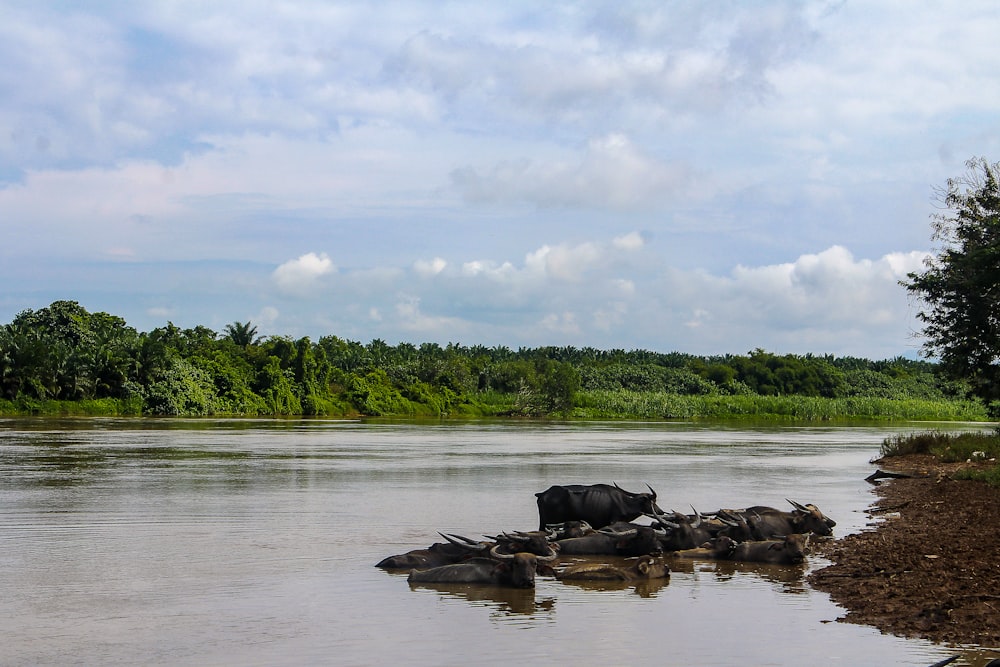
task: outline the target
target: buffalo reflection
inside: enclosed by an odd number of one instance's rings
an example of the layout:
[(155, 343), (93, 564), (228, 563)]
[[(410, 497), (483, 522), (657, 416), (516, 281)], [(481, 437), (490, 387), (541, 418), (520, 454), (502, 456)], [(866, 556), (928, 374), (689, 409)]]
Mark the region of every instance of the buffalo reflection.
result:
[(475, 606), (482, 606), (503, 614), (535, 616), (537, 614), (547, 614), (553, 611), (556, 599), (549, 597), (536, 600), (534, 588), (523, 589), (475, 584), (467, 584), (410, 582), (410, 590), (427, 589), (437, 592), (443, 598), (464, 600)]
[(653, 598), (665, 587), (670, 583), (668, 578), (648, 580), (633, 581), (586, 580), (582, 579), (575, 580), (569, 579), (561, 580), (559, 584), (574, 586), (589, 591), (621, 591), (630, 589), (638, 596), (644, 598)]
[(800, 594), (808, 592), (805, 580), (806, 564), (788, 565), (780, 565), (717, 560), (701, 560), (671, 559), (670, 564), (672, 572), (693, 574), (706, 573), (712, 574), (720, 581), (729, 581), (741, 576), (752, 576), (778, 585), (781, 592)]

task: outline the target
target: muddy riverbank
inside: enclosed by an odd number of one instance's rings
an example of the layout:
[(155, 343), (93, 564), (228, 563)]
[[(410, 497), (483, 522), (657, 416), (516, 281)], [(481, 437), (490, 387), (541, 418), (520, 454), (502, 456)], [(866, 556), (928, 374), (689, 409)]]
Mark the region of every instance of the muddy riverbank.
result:
[(927, 456), (909, 456), (880, 460), (880, 469), (909, 474), (915, 477), (882, 481), (874, 491), (877, 497), (871, 509), (872, 524), (869, 530), (815, 545), (815, 552), (833, 561), (832, 565), (811, 573), (809, 580), (813, 587), (828, 592), (834, 601), (847, 610), (843, 621), (874, 626), (887, 633), (945, 643), (974, 644), (987, 647), (1000, 647), (1000, 490), (985, 483), (952, 479), (952, 474), (965, 464), (942, 464)]

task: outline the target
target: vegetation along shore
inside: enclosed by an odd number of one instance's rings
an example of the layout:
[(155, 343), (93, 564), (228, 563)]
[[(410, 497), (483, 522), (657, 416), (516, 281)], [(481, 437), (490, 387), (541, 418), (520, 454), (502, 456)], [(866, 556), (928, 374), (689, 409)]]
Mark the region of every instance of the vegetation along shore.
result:
[(378, 339), (365, 344), (330, 335), (319, 338), (259, 337), (252, 323), (233, 322), (220, 333), (204, 326), (182, 329), (171, 324), (141, 333), (117, 316), (103, 312), (91, 313), (75, 301), (57, 301), (42, 309), (21, 311), (10, 323), (0, 326), (0, 414), (200, 416), (498, 416), (586, 418), (691, 419), (755, 418), (797, 420), (872, 419), (923, 420), (984, 420), (988, 411), (963, 382), (942, 376), (936, 363), (901, 358), (875, 361), (852, 357), (777, 355), (758, 349), (743, 355), (698, 356), (689, 354), (565, 347), (520, 348), (402, 343), (394, 346)]

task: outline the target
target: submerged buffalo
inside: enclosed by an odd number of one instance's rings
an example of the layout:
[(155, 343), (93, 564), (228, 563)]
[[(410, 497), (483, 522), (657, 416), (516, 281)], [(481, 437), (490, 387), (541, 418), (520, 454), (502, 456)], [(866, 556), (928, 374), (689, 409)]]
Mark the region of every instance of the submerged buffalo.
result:
[(781, 565), (796, 565), (804, 562), (808, 543), (808, 536), (800, 534), (791, 534), (779, 539), (760, 541), (751, 541), (738, 543), (729, 553), (728, 560), (744, 562), (776, 564)]
[(556, 579), (563, 580), (614, 581), (637, 581), (669, 578), (670, 570), (662, 556), (644, 556), (631, 562), (618, 565), (596, 562), (587, 562), (573, 564), (556, 573)]
[(570, 521), (585, 521), (595, 529), (602, 528), (616, 521), (631, 521), (644, 514), (663, 513), (656, 504), (656, 492), (647, 485), (650, 493), (638, 493), (626, 491), (617, 485), (597, 484), (593, 485), (555, 485), (544, 491), (536, 494), (539, 517), (540, 530), (544, 530), (548, 524), (555, 524)]
[(438, 533), (448, 541), (444, 543), (435, 543), (424, 549), (417, 549), (401, 554), (386, 557), (376, 564), (376, 567), (387, 569), (397, 569), (428, 568), (461, 562), (477, 555), (485, 555), (494, 543), (484, 542), (479, 542), (457, 535), (448, 535)]
[(694, 516), (688, 516), (675, 511), (668, 514), (655, 513), (647, 515), (655, 519), (664, 531), (661, 541), (662, 549), (666, 551), (675, 551), (694, 548), (715, 536), (725, 526), (721, 523), (709, 523), (693, 506)]
[(662, 551), (659, 532), (652, 527), (620, 522), (615, 522), (607, 527), (584, 536), (559, 540), (555, 543), (559, 546), (561, 555), (600, 555), (641, 556)]
[(525, 552), (504, 555), (497, 546), (490, 550), (491, 558), (473, 558), (460, 563), (445, 565), (425, 570), (412, 570), (408, 576), (408, 582), (415, 583), (483, 584), (503, 587), (524, 588), (534, 588), (535, 578), (538, 573), (554, 576), (555, 572), (548, 564), (557, 558), (556, 552), (553, 548), (548, 556), (539, 556)]
[(837, 523), (826, 516), (813, 504), (804, 505), (791, 500), (787, 501), (795, 508), (791, 512), (779, 510), (773, 507), (757, 506), (747, 508), (738, 512), (747, 520), (757, 540), (771, 539), (776, 536), (812, 533), (821, 536), (832, 536), (832, 529)]
[(808, 543), (808, 536), (793, 533), (780, 539), (738, 542), (727, 536), (719, 536), (705, 542), (700, 547), (678, 551), (671, 554), (671, 557), (711, 560), (724, 560), (747, 563), (758, 563), (782, 565), (796, 565), (804, 562)]

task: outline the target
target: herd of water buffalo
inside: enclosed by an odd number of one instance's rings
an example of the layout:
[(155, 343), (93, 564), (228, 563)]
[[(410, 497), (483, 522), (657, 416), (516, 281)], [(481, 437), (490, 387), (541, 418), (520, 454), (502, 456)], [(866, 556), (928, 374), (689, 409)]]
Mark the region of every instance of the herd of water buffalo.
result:
[[(642, 581), (670, 577), (670, 559), (698, 559), (791, 565), (804, 562), (810, 535), (829, 536), (836, 524), (813, 505), (805, 505), (789, 500), (791, 511), (763, 506), (690, 513), (666, 512), (657, 505), (655, 490), (637, 493), (626, 491), (617, 485), (598, 484), (592, 485), (557, 485), (536, 494), (539, 517), (539, 530), (503, 533), (483, 542), (458, 535), (439, 533), (445, 541), (381, 560), (377, 568), (410, 570), (408, 580), (417, 583), (470, 583), (519, 588), (534, 588), (536, 575), (551, 576), (564, 580)], [(592, 557), (619, 556), (614, 563)], [(640, 517), (651, 519), (651, 524), (634, 523)]]

